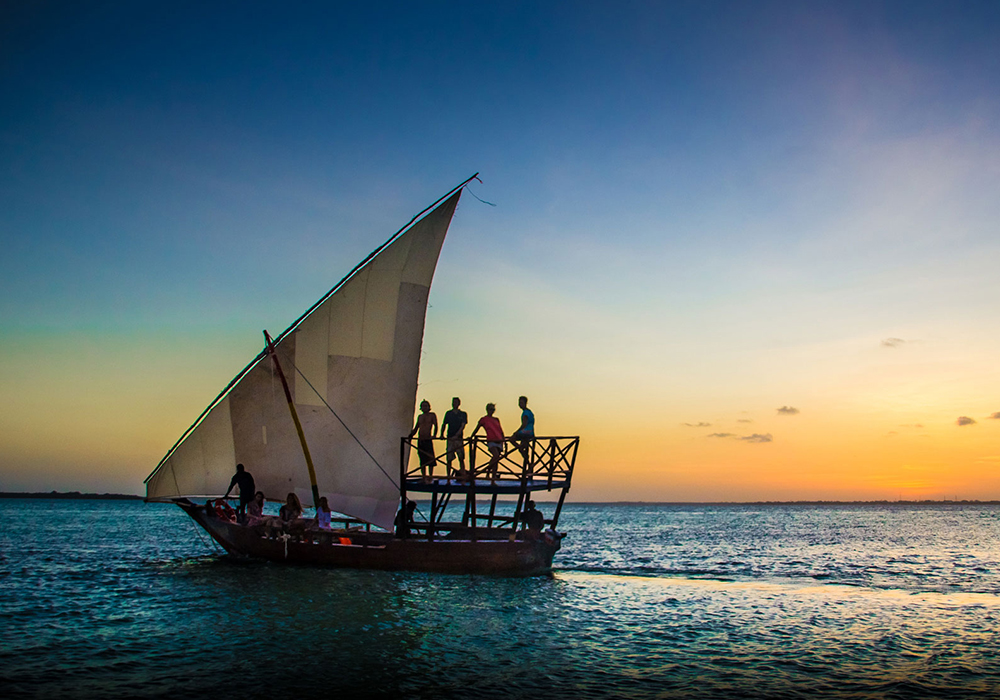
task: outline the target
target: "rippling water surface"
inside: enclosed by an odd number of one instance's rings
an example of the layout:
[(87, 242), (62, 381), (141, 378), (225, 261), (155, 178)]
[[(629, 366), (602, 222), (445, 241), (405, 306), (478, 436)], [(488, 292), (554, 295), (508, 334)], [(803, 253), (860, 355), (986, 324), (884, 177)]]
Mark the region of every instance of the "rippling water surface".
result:
[(1000, 508), (993, 506), (566, 506), (560, 525), (568, 535), (552, 576), (523, 579), (331, 570), (232, 561), (218, 552), (177, 507), (136, 502), (0, 500), (0, 697), (277, 697), (352, 694), (369, 697), (729, 698), (741, 696), (870, 698), (1000, 696)]

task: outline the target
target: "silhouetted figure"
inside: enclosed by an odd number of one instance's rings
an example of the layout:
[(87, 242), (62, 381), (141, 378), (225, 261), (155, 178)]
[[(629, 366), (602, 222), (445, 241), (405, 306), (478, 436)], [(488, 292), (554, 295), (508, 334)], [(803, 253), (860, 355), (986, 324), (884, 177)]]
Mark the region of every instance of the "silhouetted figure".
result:
[(544, 517), (542, 513), (535, 508), (535, 502), (532, 500), (527, 500), (526, 508), (522, 515), (522, 519), (525, 529), (525, 534), (528, 539), (537, 539), (544, 527)]
[(239, 505), (236, 510), (236, 514), (238, 522), (243, 522), (245, 515), (247, 505), (254, 500), (255, 494), (255, 485), (253, 477), (249, 472), (245, 470), (244, 465), (241, 463), (236, 465), (236, 471), (226, 492), (224, 498), (228, 498), (230, 493), (234, 487), (239, 487), (240, 499)]
[(394, 526), (396, 537), (401, 538), (405, 538), (409, 536), (410, 532), (410, 523), (413, 522), (416, 505), (415, 501), (407, 501), (406, 505), (400, 508), (395, 517)]
[(518, 405), (522, 410), (520, 427), (512, 434), (511, 439), (512, 443), (519, 449), (526, 464), (529, 458), (531, 444), (535, 437), (534, 420), (534, 414), (527, 406), (528, 400), (526, 396), (519, 396)]
[(421, 474), (424, 481), (428, 481), (433, 475), (433, 468), (436, 463), (434, 452), (433, 438), (437, 436), (438, 423), (436, 415), (431, 410), (431, 404), (424, 399), (420, 404), (421, 413), (418, 417), (415, 425), (409, 436), (418, 435), (417, 446), (419, 455)]
[(492, 455), (487, 470), (492, 482), (495, 483), (498, 473), (498, 466), (502, 453), (504, 437), (503, 430), (499, 420), (493, 415), (495, 411), (495, 404), (489, 402), (486, 406), (486, 415), (481, 418), (471, 436), (476, 435), (481, 427), (485, 431), (487, 442), (487, 448)]
[(459, 397), (454, 397), (452, 401), (452, 409), (446, 412), (442, 423), (442, 427), (446, 434), (447, 442), (447, 463), (449, 477), (452, 473), (451, 466), (454, 458), (457, 456), (459, 463), (458, 477), (464, 477), (465, 467), (464, 430), (468, 422), (468, 414), (460, 409), (461, 402)]

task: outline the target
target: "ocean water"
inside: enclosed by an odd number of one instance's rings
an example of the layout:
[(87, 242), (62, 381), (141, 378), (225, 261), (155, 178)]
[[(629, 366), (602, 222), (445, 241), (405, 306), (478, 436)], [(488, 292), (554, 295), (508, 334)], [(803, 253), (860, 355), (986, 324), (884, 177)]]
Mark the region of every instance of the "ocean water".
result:
[(273, 698), (325, 696), (415, 698), (735, 698), (955, 698), (1000, 697), (1000, 506), (742, 506), (566, 505), (559, 528), (569, 533), (551, 576), (522, 579), (319, 569), (234, 561), (222, 555), (178, 508), (168, 505), (105, 501), (0, 500), (0, 698), (148, 697)]

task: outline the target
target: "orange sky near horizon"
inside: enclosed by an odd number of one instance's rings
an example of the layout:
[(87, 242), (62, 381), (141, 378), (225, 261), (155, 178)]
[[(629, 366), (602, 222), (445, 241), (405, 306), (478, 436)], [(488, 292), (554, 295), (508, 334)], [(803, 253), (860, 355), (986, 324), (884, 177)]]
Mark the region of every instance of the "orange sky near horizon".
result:
[(472, 418), (491, 400), (508, 432), (518, 425), (517, 396), (528, 394), (539, 432), (582, 436), (572, 501), (676, 501), (1000, 499), (1000, 105), (997, 13), (983, 5), (888, 3), (595, 3), (447, 3), (390, 13), (361, 3), (346, 8), (273, 6), (235, 16), (220, 5), (164, 13), (141, 4), (65, 4), (58, 13), (27, 2), (10, 15), (0, 68), (0, 411), (0, 491), (143, 492), (143, 480), (218, 392), (262, 348), (261, 328), (277, 334), (411, 217), (478, 169), (481, 173), (459, 204), (431, 289), (418, 393), (442, 416), (456, 394)]

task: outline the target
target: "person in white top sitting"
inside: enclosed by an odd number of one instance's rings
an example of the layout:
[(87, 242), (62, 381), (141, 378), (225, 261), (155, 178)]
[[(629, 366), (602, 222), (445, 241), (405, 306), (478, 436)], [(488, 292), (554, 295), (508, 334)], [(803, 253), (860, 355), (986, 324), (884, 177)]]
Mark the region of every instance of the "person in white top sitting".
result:
[(331, 511), (326, 497), (320, 497), (318, 505), (316, 509), (316, 528), (323, 530), (331, 530)]

